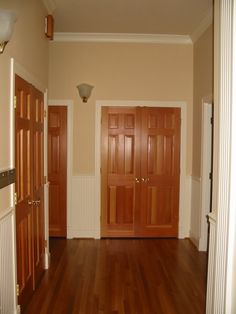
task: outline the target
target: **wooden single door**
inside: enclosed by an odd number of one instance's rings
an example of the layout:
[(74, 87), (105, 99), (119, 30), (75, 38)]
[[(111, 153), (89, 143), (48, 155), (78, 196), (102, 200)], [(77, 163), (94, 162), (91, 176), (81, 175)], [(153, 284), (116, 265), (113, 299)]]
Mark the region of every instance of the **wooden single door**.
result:
[(134, 237), (175, 237), (178, 233), (179, 187), (180, 141), (180, 110), (176, 108), (147, 108), (103, 107), (102, 112), (102, 165), (101, 169), (102, 177), (102, 209), (101, 232), (102, 236), (117, 237), (121, 236)]
[(177, 237), (178, 233), (179, 193), (180, 165), (180, 108), (142, 108), (141, 158), (140, 169), (141, 167), (141, 200), (140, 205), (137, 210), (140, 211), (140, 215), (138, 231), (138, 235), (143, 236)]
[(138, 152), (139, 146), (138, 140), (139, 140), (137, 123), (136, 108), (115, 108), (103, 107), (102, 110), (102, 230), (102, 236), (134, 236), (134, 215), (136, 198), (135, 194), (135, 177), (139, 171), (139, 156)]
[(33, 166), (32, 170), (33, 174), (33, 196), (34, 202), (33, 209), (33, 234), (34, 262), (35, 272), (34, 270), (35, 278), (35, 282), (37, 282), (42, 274), (44, 267), (45, 236), (44, 227), (44, 162), (44, 97), (43, 93), (33, 87), (32, 86), (33, 108), (33, 122), (32, 120), (33, 128)]
[(66, 237), (67, 215), (66, 205), (67, 203), (67, 106), (49, 106), (48, 109), (48, 179), (50, 183), (49, 190), (49, 235), (55, 237)]
[(18, 302), (23, 306), (27, 303), (36, 285), (40, 275), (42, 274), (44, 266), (44, 213), (43, 190), (43, 94), (35, 89), (32, 85), (16, 75), (15, 80), (15, 95), (16, 99), (15, 120), (15, 152), (16, 174), (16, 230), (17, 252), (17, 281), (19, 289), (19, 298)]

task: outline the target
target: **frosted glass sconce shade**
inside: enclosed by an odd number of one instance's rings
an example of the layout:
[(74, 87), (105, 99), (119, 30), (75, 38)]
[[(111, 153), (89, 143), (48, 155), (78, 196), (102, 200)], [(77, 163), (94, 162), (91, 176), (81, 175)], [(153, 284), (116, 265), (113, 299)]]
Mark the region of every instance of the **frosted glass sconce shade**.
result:
[(10, 39), (12, 35), (15, 21), (16, 21), (16, 16), (14, 12), (7, 10), (0, 10), (0, 53), (3, 53), (4, 49), (6, 45)]
[(91, 94), (92, 90), (95, 87), (85, 83), (79, 85), (78, 84), (77, 88), (79, 92), (80, 97), (82, 98), (83, 102), (87, 102), (87, 101)]

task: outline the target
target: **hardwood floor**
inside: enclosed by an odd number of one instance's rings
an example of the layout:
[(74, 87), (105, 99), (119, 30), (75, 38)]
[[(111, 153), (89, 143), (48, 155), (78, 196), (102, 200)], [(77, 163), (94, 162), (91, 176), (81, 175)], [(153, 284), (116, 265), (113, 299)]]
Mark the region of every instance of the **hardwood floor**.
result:
[(33, 314), (42, 314), (46, 313), (59, 314), (106, 314), (110, 313), (115, 314), (156, 314), (199, 314), (205, 313), (206, 267), (206, 253), (199, 253), (188, 240), (164, 239), (132, 239), (74, 240), (54, 239), (50, 241), (51, 249), (51, 266), (44, 276), (30, 303), (24, 313)]

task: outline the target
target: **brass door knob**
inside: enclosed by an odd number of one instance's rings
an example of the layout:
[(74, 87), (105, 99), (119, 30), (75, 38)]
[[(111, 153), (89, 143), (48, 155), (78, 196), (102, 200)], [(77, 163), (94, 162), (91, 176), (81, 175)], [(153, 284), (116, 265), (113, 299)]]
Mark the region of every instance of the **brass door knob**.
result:
[(36, 200), (35, 203), (36, 206), (39, 206), (41, 202), (41, 200)]

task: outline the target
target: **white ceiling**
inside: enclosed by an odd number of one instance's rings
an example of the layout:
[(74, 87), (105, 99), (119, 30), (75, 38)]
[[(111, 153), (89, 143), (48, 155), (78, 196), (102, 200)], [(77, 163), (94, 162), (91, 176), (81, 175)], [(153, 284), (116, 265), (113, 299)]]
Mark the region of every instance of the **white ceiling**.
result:
[(202, 20), (208, 16), (211, 9), (213, 0), (43, 0), (49, 3), (52, 10), (55, 21), (55, 32), (68, 32), (91, 33), (122, 33), (145, 34), (166, 34), (189, 35), (193, 33), (198, 27)]

